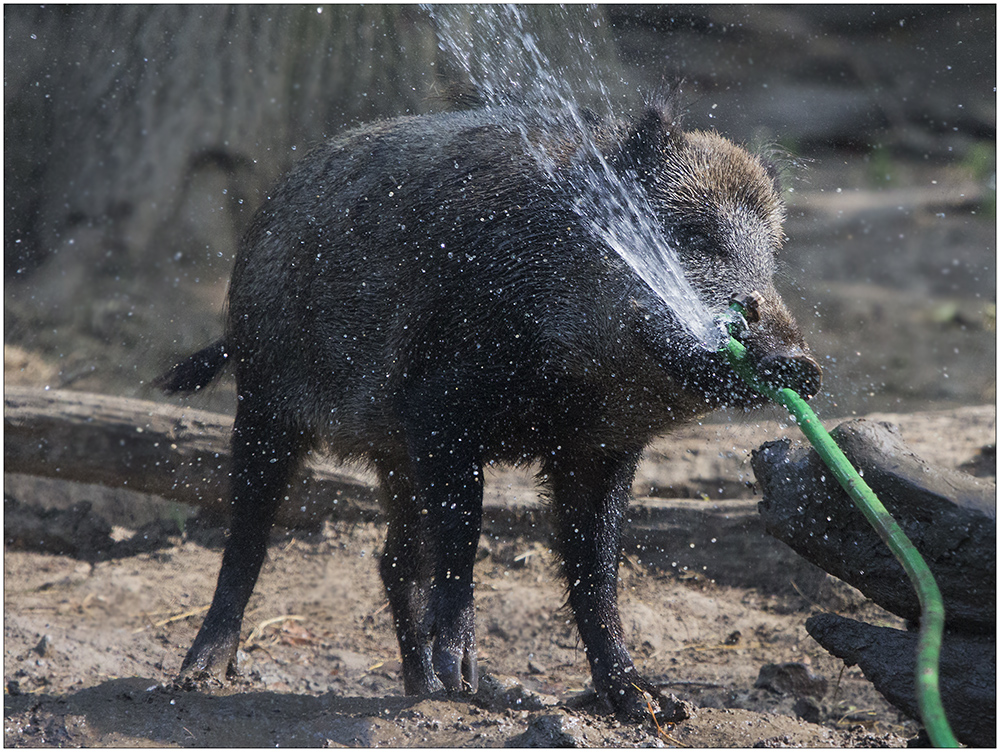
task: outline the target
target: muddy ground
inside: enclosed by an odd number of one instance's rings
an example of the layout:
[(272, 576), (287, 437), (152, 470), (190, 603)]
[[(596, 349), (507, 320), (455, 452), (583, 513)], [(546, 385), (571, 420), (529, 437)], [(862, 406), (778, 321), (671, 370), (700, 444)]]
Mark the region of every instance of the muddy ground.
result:
[[(636, 481), (637, 500), (621, 573), (620, 591), (628, 642), (642, 672), (694, 708), (691, 718), (673, 727), (620, 724), (594, 700), (585, 655), (571, 622), (528, 473), (497, 470), (488, 481), (488, 519), (477, 566), (477, 625), (484, 682), (478, 696), (403, 697), (397, 645), (375, 563), (385, 534), (379, 523), (326, 521), (316, 531), (278, 529), (244, 625), (244, 680), (226, 687), (176, 688), (170, 684), (209, 604), (224, 537), (221, 529), (200, 522), (192, 509), (120, 491), (8, 475), (5, 505), (44, 498), (51, 508), (69, 509), (85, 500), (93, 504), (75, 539), (6, 547), (4, 645), (5, 743), (11, 746), (315, 746), (850, 746), (902, 746), (920, 730), (883, 700), (859, 671), (826, 654), (807, 634), (802, 624), (811, 613), (825, 609), (883, 625), (904, 626), (854, 590), (830, 578), (761, 532), (747, 453), (762, 438), (794, 433), (781, 423), (744, 418), (733, 423), (693, 426), (652, 447)], [(894, 417), (913, 449), (932, 462), (995, 474), (995, 464), (982, 463), (982, 447), (995, 441), (995, 410), (985, 406)], [(771, 663), (783, 667), (776, 678), (764, 678)], [(73, 555), (45, 550), (54, 546), (78, 551)]]

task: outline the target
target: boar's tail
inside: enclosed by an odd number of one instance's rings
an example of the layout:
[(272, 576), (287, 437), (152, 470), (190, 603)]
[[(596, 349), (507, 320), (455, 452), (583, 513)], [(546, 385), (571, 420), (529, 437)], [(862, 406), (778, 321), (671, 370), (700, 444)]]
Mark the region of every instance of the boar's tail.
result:
[(191, 393), (209, 384), (220, 374), (227, 362), (226, 341), (222, 339), (195, 353), (173, 367), (165, 373), (153, 380), (152, 385), (168, 394), (179, 393)]

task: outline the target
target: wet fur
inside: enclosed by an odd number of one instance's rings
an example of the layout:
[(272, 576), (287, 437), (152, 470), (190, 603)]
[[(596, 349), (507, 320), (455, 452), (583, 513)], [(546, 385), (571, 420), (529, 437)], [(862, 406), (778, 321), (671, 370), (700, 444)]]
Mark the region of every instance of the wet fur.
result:
[[(407, 693), (475, 688), (477, 681), (472, 572), (482, 510), (482, 467), (487, 463), (540, 462), (556, 530), (554, 540), (598, 693), (625, 717), (646, 715), (644, 693), (657, 691), (633, 669), (617, 612), (617, 567), (631, 483), (642, 450), (654, 437), (722, 405), (752, 406), (760, 400), (735, 378), (722, 355), (702, 350), (664, 304), (618, 258), (596, 242), (563, 199), (580, 137), (569, 130), (548, 135), (557, 177), (550, 179), (524, 150), (520, 133), (550, 126), (531, 109), (514, 107), (405, 118), (361, 127), (314, 149), (271, 195), (255, 216), (238, 253), (231, 282), (225, 338), (176, 367), (161, 383), (168, 390), (199, 388), (231, 363), (240, 395), (233, 437), (234, 522), (211, 609), (182, 670), (218, 674), (231, 668), (243, 610), (259, 571), (271, 522), (288, 478), (308, 448), (320, 447), (342, 459), (366, 462), (379, 476), (389, 532), (380, 568), (394, 614)], [(774, 255), (782, 240), (783, 203), (767, 164), (713, 133), (683, 132), (672, 101), (651, 106), (635, 120), (586, 121), (609, 164), (642, 185), (679, 252), (688, 276), (711, 310), (722, 314), (733, 294), (754, 290), (763, 302), (763, 314), (743, 338), (750, 354), (764, 364), (804, 358), (805, 342), (773, 287)]]

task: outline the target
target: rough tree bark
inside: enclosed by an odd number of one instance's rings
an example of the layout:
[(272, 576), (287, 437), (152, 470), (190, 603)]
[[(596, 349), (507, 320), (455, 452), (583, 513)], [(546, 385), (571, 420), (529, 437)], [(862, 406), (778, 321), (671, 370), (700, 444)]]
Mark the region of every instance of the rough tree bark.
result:
[[(915, 661), (918, 633), (879, 627), (823, 612), (806, 620), (806, 629), (823, 647), (849, 665), (859, 665), (866, 676), (889, 702), (913, 718), (920, 718), (915, 692)], [(996, 747), (996, 636), (948, 634), (943, 642), (939, 668), (939, 682), (944, 710), (951, 727), (959, 741), (972, 747)]]
[(5, 7), (5, 142), (5, 201), (5, 271), (27, 270), (55, 252), (74, 256), (88, 252), (106, 274), (141, 260), (184, 254), (206, 256), (205, 247), (226, 255), (241, 230), (240, 213), (247, 200), (255, 208), (260, 194), (310, 143), (353, 122), (424, 110), (438, 50), (426, 14), (413, 6), (201, 6), (118, 5), (62, 7)]
[[(831, 435), (924, 557), (943, 594), (948, 626), (970, 632), (994, 633), (996, 621), (996, 483), (926, 463), (903, 443), (895, 427), (861, 419), (842, 424)], [(755, 453), (751, 463), (764, 495), (758, 507), (767, 531), (828, 572), (854, 586), (885, 609), (912, 621), (919, 617), (920, 607), (909, 579), (888, 548), (812, 449), (789, 453), (787, 442), (770, 442)]]

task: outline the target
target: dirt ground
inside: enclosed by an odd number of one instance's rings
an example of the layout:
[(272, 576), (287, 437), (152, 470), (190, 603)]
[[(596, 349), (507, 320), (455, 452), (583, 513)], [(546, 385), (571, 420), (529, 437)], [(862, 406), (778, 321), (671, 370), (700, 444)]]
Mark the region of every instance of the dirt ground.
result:
[[(11, 746), (674, 746), (902, 746), (920, 730), (883, 700), (859, 671), (829, 656), (807, 635), (802, 622), (816, 610), (832, 610), (878, 624), (903, 627), (900, 621), (764, 535), (757, 520), (747, 452), (764, 436), (793, 435), (787, 425), (744, 418), (739, 422), (691, 427), (652, 447), (636, 481), (637, 500), (619, 586), (628, 641), (640, 671), (694, 708), (690, 718), (672, 727), (621, 724), (594, 700), (585, 656), (564, 604), (564, 594), (526, 472), (497, 470), (488, 481), (486, 524), (477, 569), (477, 626), (484, 679), (478, 696), (404, 697), (398, 650), (375, 562), (385, 533), (378, 523), (325, 521), (316, 531), (277, 530), (244, 626), (244, 680), (226, 687), (180, 688), (170, 684), (210, 602), (224, 537), (221, 529), (200, 522), (190, 509), (120, 491), (8, 475), (5, 492), (7, 511), (21, 499), (46, 498), (50, 507), (72, 510), (85, 499), (93, 504), (86, 519), (102, 518), (107, 525), (79, 525), (78, 540), (6, 546), (4, 561), (5, 744)], [(928, 460), (951, 467), (972, 466), (982, 447), (995, 441), (995, 410), (988, 406), (894, 417), (912, 448)], [(76, 555), (45, 550), (60, 546)]]

